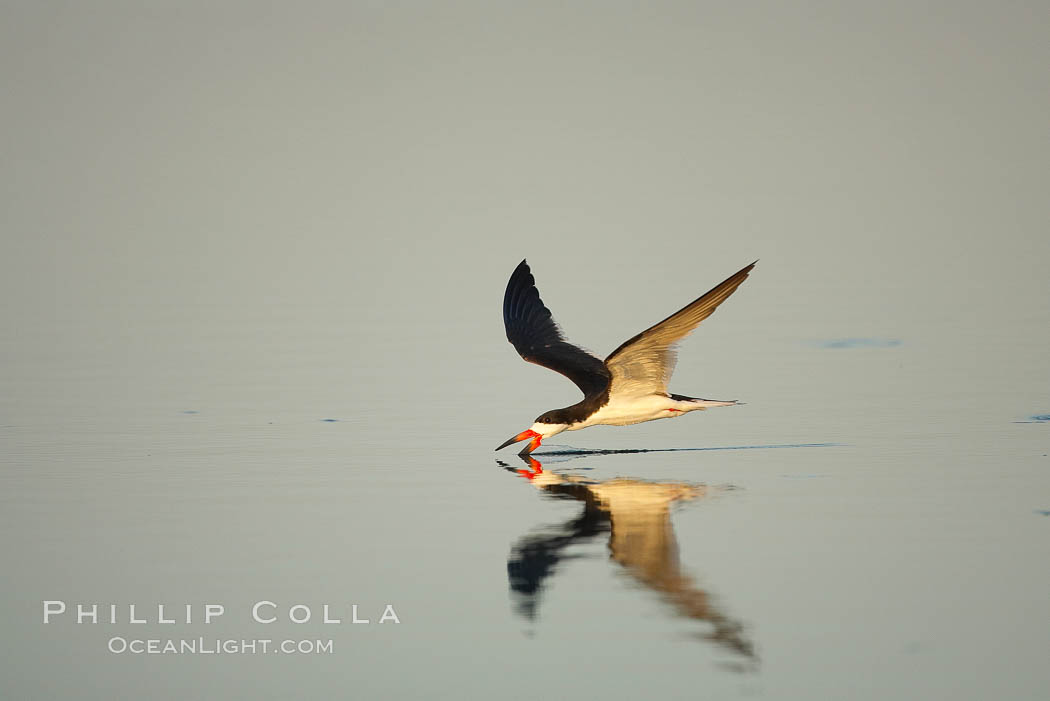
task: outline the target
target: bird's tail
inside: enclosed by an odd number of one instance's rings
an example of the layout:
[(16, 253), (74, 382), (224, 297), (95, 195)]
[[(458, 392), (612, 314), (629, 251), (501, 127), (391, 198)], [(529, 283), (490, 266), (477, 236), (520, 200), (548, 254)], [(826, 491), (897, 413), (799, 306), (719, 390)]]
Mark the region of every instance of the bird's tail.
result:
[(737, 400), (715, 400), (691, 397), (683, 395), (671, 394), (670, 398), (674, 400), (692, 405), (691, 409), (704, 409), (714, 407), (732, 406), (742, 404)]

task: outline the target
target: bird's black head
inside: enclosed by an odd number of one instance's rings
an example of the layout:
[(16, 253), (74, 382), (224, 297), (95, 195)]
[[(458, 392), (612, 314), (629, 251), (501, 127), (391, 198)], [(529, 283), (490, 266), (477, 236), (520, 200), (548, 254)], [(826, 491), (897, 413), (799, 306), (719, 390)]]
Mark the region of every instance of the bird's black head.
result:
[(572, 422), (565, 409), (557, 409), (548, 411), (536, 418), (536, 423), (542, 424), (567, 425)]

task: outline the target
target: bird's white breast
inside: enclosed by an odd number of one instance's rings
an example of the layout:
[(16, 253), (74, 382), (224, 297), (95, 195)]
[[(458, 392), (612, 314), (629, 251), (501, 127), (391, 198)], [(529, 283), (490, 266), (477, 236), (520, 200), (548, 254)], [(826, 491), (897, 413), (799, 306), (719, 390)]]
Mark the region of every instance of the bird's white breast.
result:
[(679, 416), (685, 412), (679, 407), (682, 403), (665, 396), (653, 394), (649, 395), (618, 398), (614, 395), (607, 404), (583, 422), (572, 426), (569, 430), (577, 430), (594, 425), (628, 425), (663, 418)]

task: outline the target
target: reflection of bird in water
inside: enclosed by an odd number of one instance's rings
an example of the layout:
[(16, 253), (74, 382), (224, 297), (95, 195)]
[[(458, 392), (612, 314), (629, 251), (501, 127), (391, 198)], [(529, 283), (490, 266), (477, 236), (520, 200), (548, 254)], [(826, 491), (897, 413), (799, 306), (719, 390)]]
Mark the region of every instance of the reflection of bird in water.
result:
[(536, 618), (539, 595), (545, 580), (553, 574), (569, 546), (608, 532), (610, 556), (640, 583), (658, 593), (682, 617), (711, 623), (714, 631), (702, 636), (750, 660), (756, 659), (753, 643), (747, 638), (742, 624), (722, 613), (705, 590), (698, 587), (694, 579), (682, 570), (670, 516), (671, 505), (678, 501), (702, 498), (708, 493), (707, 486), (681, 483), (662, 483), (620, 478), (599, 482), (543, 470), (539, 461), (525, 457), (531, 469), (514, 471), (527, 478), (533, 486), (551, 495), (583, 501), (585, 509), (580, 516), (554, 529), (546, 529), (523, 537), (514, 547), (507, 564), (511, 590), (517, 595), (518, 612), (530, 619)]

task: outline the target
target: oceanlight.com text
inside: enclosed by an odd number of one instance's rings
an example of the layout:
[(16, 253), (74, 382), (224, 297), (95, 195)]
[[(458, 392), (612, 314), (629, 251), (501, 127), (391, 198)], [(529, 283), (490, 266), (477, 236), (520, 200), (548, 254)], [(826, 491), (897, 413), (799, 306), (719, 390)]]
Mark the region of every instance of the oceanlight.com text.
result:
[(125, 638), (116, 636), (108, 639), (107, 648), (112, 654), (204, 654), (208, 655), (223, 654), (231, 655), (244, 654), (334, 654), (333, 639), (302, 639), (296, 640), (246, 639), (187, 638), (181, 639), (167, 638), (153, 639)]

